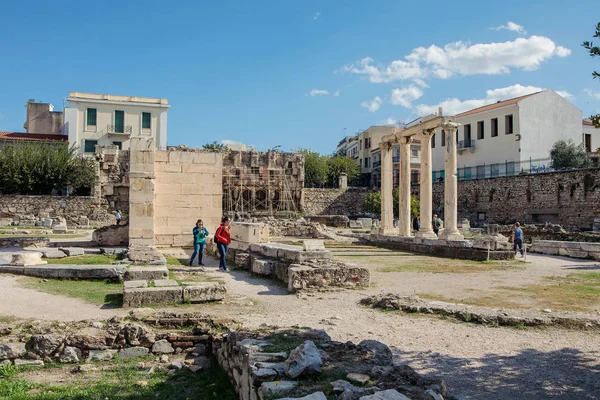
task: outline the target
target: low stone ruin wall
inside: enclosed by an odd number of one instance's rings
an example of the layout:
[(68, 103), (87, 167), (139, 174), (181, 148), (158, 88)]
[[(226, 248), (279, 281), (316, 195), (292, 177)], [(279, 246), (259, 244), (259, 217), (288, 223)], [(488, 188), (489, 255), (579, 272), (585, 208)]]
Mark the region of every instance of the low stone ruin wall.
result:
[(12, 237), (10, 238), (0, 238), (0, 247), (22, 247), (20, 248), (29, 247), (49, 247), (50, 243), (50, 238), (34, 237)]
[[(488, 252), (487, 248), (477, 248), (470, 240), (456, 241), (451, 241), (440, 239), (431, 239), (371, 234), (369, 241), (377, 246), (394, 250), (400, 250), (458, 259), (465, 259), (477, 261), (484, 261), (488, 259)], [(495, 250), (493, 246), (489, 252), (489, 260), (505, 260), (514, 258), (513, 250)], [(483, 246), (485, 241), (481, 241)]]
[(166, 279), (157, 279), (155, 280), (134, 280), (124, 282), (123, 295), (123, 307), (137, 307), (150, 305), (165, 304), (200, 303), (223, 300), (227, 289), (222, 285), (212, 282), (184, 282), (180, 285), (177, 281)]
[(310, 223), (319, 223), (327, 226), (339, 228), (344, 228), (348, 227), (349, 219), (347, 216), (341, 215), (317, 215), (313, 216), (304, 216), (304, 219)]
[(221, 366), (230, 376), (241, 400), (296, 399), (324, 400), (334, 398), (339, 400), (378, 399), (402, 399), (427, 400), (448, 398), (447, 387), (443, 379), (425, 379), (408, 366), (394, 363), (392, 353), (388, 346), (375, 340), (364, 340), (357, 345), (351, 342), (342, 343), (334, 341), (323, 331), (307, 329), (267, 329), (261, 333), (246, 331), (232, 332), (213, 342), (213, 353)]
[(545, 240), (534, 240), (532, 245), (528, 250), (532, 252), (553, 255), (565, 256), (574, 258), (593, 259), (600, 261), (600, 243), (578, 242), (555, 241)]
[[(562, 241), (589, 242), (600, 242), (600, 234), (588, 232), (566, 232), (560, 225), (548, 223), (543, 224), (527, 224), (521, 225), (526, 242), (537, 239), (539, 240)], [(498, 225), (498, 231), (509, 238), (512, 234), (514, 227), (513, 225)]]
[(99, 228), (94, 231), (92, 235), (92, 241), (101, 246), (127, 246), (129, 243), (129, 227), (128, 223), (123, 225), (111, 225)]
[(23, 226), (43, 226), (44, 221), (49, 218), (55, 219), (61, 217), (65, 219), (68, 226), (76, 226), (87, 227), (89, 223), (94, 226), (102, 226), (114, 223), (114, 216), (108, 212), (108, 206), (105, 200), (101, 201), (94, 197), (78, 196), (69, 196), (65, 197), (49, 196), (5, 195), (0, 195), (0, 221), (5, 221), (2, 223)]
[[(334, 261), (332, 253), (327, 250), (311, 250), (298, 246), (275, 243), (254, 243), (242, 248), (233, 241), (228, 254), (228, 260), (237, 267), (261, 275), (274, 277), (283, 281), (290, 292), (306, 289), (314, 289), (326, 287), (353, 287), (368, 286), (370, 282), (370, 271), (365, 268)], [(214, 255), (215, 249), (209, 246)]]
[(374, 191), (367, 188), (355, 188), (351, 187), (346, 189), (327, 189), (303, 188), (303, 201), (302, 212), (306, 215), (357, 215), (365, 213), (364, 205), (365, 197)]

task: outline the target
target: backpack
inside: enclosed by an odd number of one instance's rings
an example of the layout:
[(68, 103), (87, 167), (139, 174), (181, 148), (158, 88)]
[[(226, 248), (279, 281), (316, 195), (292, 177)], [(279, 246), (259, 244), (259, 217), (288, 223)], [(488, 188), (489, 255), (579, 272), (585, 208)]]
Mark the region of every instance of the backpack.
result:
[(217, 236), (219, 233), (219, 229), (222, 229), (222, 226), (219, 226), (217, 229), (213, 238), (213, 242), (216, 244), (219, 244), (219, 242), (217, 238)]

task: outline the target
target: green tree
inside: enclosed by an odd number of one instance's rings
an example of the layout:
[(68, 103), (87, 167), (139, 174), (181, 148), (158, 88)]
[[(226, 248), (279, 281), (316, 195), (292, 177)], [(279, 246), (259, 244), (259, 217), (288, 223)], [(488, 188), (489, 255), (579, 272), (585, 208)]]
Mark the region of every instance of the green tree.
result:
[(77, 151), (75, 147), (68, 147), (65, 143), (47, 142), (31, 142), (13, 143), (5, 142), (0, 147), (0, 192), (8, 194), (49, 194), (54, 190), (63, 190), (68, 189), (79, 194), (88, 194), (96, 179), (95, 166), (93, 162), (77, 156)]
[[(380, 215), (381, 211), (381, 195), (380, 191), (370, 193), (366, 196), (363, 204), (365, 211), (378, 215)], [(411, 216), (419, 215), (420, 211), (420, 204), (419, 200), (417, 196), (411, 195)], [(399, 212), (399, 189), (397, 188), (393, 190), (393, 200), (394, 218), (398, 218)]]
[(350, 182), (360, 176), (360, 167), (357, 161), (349, 157), (339, 155), (327, 158), (328, 174), (328, 181), (333, 184), (337, 184), (339, 177), (342, 173), (346, 173)]
[(203, 150), (208, 150), (220, 152), (223, 152), (228, 150), (227, 145), (214, 141), (211, 143), (207, 143), (202, 146)]
[[(592, 58), (600, 56), (600, 46), (594, 46), (593, 42), (589, 41), (583, 41), (582, 45), (589, 53)], [(590, 118), (592, 122), (596, 128), (600, 128), (600, 114), (596, 114), (591, 116)], [(598, 23), (595, 29), (595, 33), (592, 37), (600, 38), (600, 23)], [(593, 78), (600, 78), (600, 73), (594, 70), (592, 73)]]
[(324, 185), (327, 181), (328, 173), (328, 169), (327, 156), (323, 156), (316, 152), (306, 149), (299, 149), (294, 152), (303, 154), (305, 159), (304, 162), (304, 187), (316, 187)]
[(556, 169), (571, 168), (580, 168), (589, 166), (589, 160), (583, 144), (576, 145), (570, 138), (568, 141), (560, 140), (555, 142), (550, 152), (550, 156), (552, 160), (552, 168)]

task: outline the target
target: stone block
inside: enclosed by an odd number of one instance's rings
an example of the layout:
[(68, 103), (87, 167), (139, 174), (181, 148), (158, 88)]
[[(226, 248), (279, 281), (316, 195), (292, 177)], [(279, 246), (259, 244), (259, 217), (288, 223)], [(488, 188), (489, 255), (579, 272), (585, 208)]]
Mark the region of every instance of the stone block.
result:
[(587, 243), (583, 242), (585, 243), (580, 243), (580, 248), (583, 252), (584, 251), (595, 253), (600, 253), (600, 243)]
[(363, 228), (363, 226), (361, 222), (354, 220), (350, 220), (348, 224), (348, 227), (352, 229), (359, 229)]
[(357, 220), (355, 220), (361, 224), (363, 228), (367, 228), (370, 229), (373, 225), (373, 219), (371, 218), (357, 218)]
[(77, 256), (84, 255), (85, 253), (83, 248), (73, 247), (60, 247), (59, 250), (63, 252), (68, 256)]
[(265, 224), (259, 223), (233, 222), (231, 226), (231, 236), (232, 240), (249, 243), (261, 243), (261, 238), (264, 237), (264, 232), (261, 237), (261, 231), (266, 229), (268, 233), (268, 228)]
[(133, 347), (121, 349), (119, 352), (119, 357), (124, 359), (128, 358), (141, 357), (148, 355), (149, 351), (149, 349), (145, 347), (141, 347), (139, 346), (137, 347)]
[(173, 287), (178, 286), (180, 285), (176, 282), (178, 281), (167, 279), (162, 279), (160, 280), (154, 280), (155, 287)]
[(567, 249), (567, 256), (569, 257), (576, 258), (580, 258), (584, 259), (585, 258), (589, 258), (589, 254), (587, 251), (577, 250)]
[(325, 246), (323, 241), (321, 240), (307, 239), (303, 241), (303, 251), (326, 251)]
[(388, 390), (376, 392), (372, 395), (360, 397), (360, 400), (411, 400), (407, 397), (394, 389), (390, 389)]
[(89, 350), (89, 354), (87, 359), (86, 361), (88, 362), (99, 361), (109, 361), (113, 359), (114, 357), (118, 352), (118, 350), (106, 349), (108, 350)]
[(276, 382), (263, 382), (260, 387), (259, 392), (259, 396), (261, 399), (278, 397), (287, 393), (291, 392), (299, 383), (295, 381), (278, 381)]
[(12, 254), (10, 265), (17, 266), (34, 266), (47, 264), (47, 261), (41, 261), (41, 253), (33, 252), (28, 252), (26, 253), (18, 253)]
[[(316, 392), (306, 396), (297, 398), (280, 398), (280, 400), (327, 400), (327, 398), (323, 392)], [(379, 399), (378, 397), (377, 400), (387, 400), (389, 399), (384, 397), (384, 398)], [(391, 398), (389, 400), (397, 400)], [(361, 396), (361, 400), (363, 399)], [(409, 400), (408, 398), (405, 399)]]
[(45, 220), (44, 218), (43, 225), (44, 227), (51, 228), (53, 224), (53, 219), (51, 218), (46, 218)]
[(370, 272), (367, 268), (349, 266), (324, 268), (293, 264), (288, 269), (289, 278), (288, 283), (288, 291), (294, 291), (309, 288), (314, 288), (330, 286), (369, 286), (370, 282)]
[(67, 232), (67, 226), (65, 225), (55, 225), (53, 228), (53, 234), (66, 234)]
[(123, 307), (138, 307), (151, 304), (172, 304), (181, 303), (183, 299), (182, 295), (183, 291), (182, 287), (163, 287), (141, 288), (134, 288), (132, 289), (124, 288), (123, 293)]
[(52, 248), (53, 249), (43, 250), (41, 251), (44, 258), (51, 259), (58, 259), (63, 258), (67, 256), (64, 252), (58, 249)]
[(192, 285), (184, 287), (183, 294), (184, 301), (188, 301), (192, 303), (199, 303), (203, 302), (216, 301), (224, 299), (226, 292), (226, 288), (220, 284), (212, 282), (199, 282)]
[(243, 242), (235, 240), (232, 240), (231, 244), (230, 245), (230, 249), (232, 249), (244, 251), (248, 251), (251, 243), (247, 242)]
[(250, 265), (250, 255), (249, 253), (241, 252), (236, 252), (234, 256), (234, 263), (238, 268), (249, 269)]
[(26, 353), (25, 343), (9, 343), (5, 344), (0, 344), (0, 360), (13, 359), (18, 358), (22, 356)]
[(41, 360), (18, 359), (14, 360), (14, 365), (17, 366), (41, 367), (43, 367), (45, 363)]
[(272, 275), (274, 271), (273, 265), (272, 262), (265, 260), (258, 259), (254, 259), (252, 262), (251, 272), (261, 275)]
[(130, 289), (137, 288), (144, 288), (148, 287), (147, 282), (148, 281), (142, 280), (136, 280), (134, 281), (125, 281), (124, 284), (124, 288)]
[(153, 280), (168, 279), (168, 269), (164, 266), (130, 266), (124, 274), (124, 281), (139, 280)]

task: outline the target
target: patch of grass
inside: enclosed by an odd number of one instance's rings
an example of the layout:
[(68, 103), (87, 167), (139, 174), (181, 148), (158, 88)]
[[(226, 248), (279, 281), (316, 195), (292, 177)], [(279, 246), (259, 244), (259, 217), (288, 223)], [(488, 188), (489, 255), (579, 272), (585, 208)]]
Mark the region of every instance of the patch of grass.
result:
[(10, 323), (15, 321), (16, 319), (15, 317), (9, 316), (0, 316), (0, 323)]
[(167, 262), (167, 265), (180, 266), (189, 266), (189, 259), (185, 258), (178, 258), (171, 256), (166, 256), (165, 258)]
[(382, 263), (389, 265), (376, 269), (380, 272), (410, 272), (447, 273), (470, 273), (488, 271), (498, 271), (525, 268), (524, 263), (517, 261), (485, 261), (481, 262), (465, 260), (439, 259), (435, 259), (414, 260), (399, 264), (383, 261)]
[(26, 277), (22, 277), (19, 281), (21, 285), (27, 288), (41, 291), (53, 294), (82, 299), (91, 303), (114, 307), (122, 307), (122, 293), (123, 285), (120, 283), (111, 283), (103, 281), (89, 281), (59, 280), (51, 279), (44, 281), (38, 278)]
[(520, 309), (533, 307), (543, 309), (590, 312), (600, 307), (600, 273), (596, 272), (573, 273), (565, 277), (547, 277), (541, 283), (522, 287), (502, 287), (490, 294), (459, 299), (429, 294), (417, 294), (425, 299), (487, 307)]
[[(54, 400), (63, 399), (117, 399), (126, 398), (132, 400), (139, 400), (152, 398), (180, 400), (187, 399), (203, 399), (236, 400), (237, 396), (228, 377), (224, 371), (217, 367), (215, 362), (210, 369), (195, 374), (187, 370), (178, 371), (172, 375), (167, 375), (165, 371), (158, 371), (151, 374), (146, 374), (145, 370), (135, 367), (139, 360), (121, 360), (105, 365), (100, 378), (88, 380), (85, 375), (75, 378), (69, 373), (66, 367), (62, 368), (68, 383), (64, 385), (40, 384), (31, 383), (17, 375), (6, 379), (0, 379), (0, 397), (14, 399)], [(56, 372), (61, 373), (60, 369)]]
[(54, 259), (48, 260), (49, 264), (62, 264), (85, 265), (108, 265), (112, 264), (120, 258), (116, 255), (83, 255), (79, 256), (66, 257), (61, 259)]

